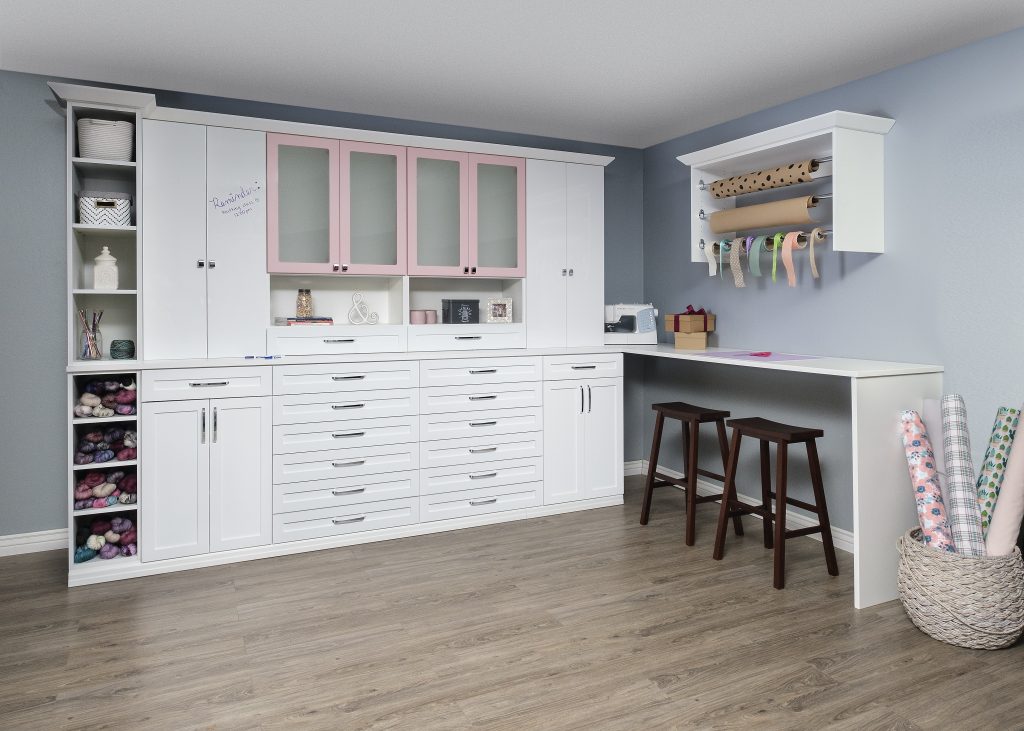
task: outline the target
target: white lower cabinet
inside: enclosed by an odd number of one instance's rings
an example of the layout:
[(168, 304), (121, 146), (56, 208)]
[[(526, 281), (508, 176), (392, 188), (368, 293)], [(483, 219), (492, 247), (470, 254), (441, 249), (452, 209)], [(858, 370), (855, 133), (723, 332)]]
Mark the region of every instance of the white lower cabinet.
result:
[(270, 544), (272, 487), (271, 398), (253, 397), (142, 403), (140, 407), (140, 423), (139, 471), (140, 483), (145, 485), (145, 499), (140, 506), (140, 557), (143, 562), (192, 556), (211, 552)]
[(544, 389), (544, 504), (552, 504), (619, 495), (623, 494), (623, 447), (622, 378), (596, 378), (547, 382)]

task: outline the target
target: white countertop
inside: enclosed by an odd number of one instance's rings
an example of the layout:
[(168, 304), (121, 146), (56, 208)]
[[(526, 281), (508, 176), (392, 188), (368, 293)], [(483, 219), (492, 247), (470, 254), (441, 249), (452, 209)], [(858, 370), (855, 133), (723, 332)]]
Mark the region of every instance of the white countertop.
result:
[(622, 344), (585, 347), (571, 347), (489, 350), (351, 354), (345, 355), (285, 356), (271, 360), (235, 358), (161, 360), (148, 361), (126, 360), (77, 361), (68, 365), (67, 373), (104, 373), (156, 369), (291, 365), (327, 363), (346, 363), (403, 360), (419, 360), (516, 357), (529, 356), (580, 355), (602, 353), (620, 353), (726, 365), (853, 378), (865, 378), (943, 372), (943, 366), (821, 356), (802, 360), (771, 360), (733, 359), (712, 355), (716, 353), (743, 351), (742, 348), (716, 347), (703, 350), (681, 350), (667, 344), (651, 345), (634, 345)]
[(773, 370), (854, 378), (864, 378), (944, 372), (943, 366), (822, 356), (796, 360), (770, 360), (738, 359), (715, 356), (714, 353), (724, 353), (741, 351), (752, 352), (739, 347), (716, 347), (699, 350), (678, 349), (668, 344), (652, 345), (605, 346), (628, 354)]

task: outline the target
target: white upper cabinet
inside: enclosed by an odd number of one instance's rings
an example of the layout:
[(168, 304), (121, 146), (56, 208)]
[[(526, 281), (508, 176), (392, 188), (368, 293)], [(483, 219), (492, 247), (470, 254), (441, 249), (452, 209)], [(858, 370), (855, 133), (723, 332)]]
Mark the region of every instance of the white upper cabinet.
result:
[(143, 255), (143, 357), (149, 360), (240, 356), (265, 352), (265, 330), (269, 316), (269, 284), (265, 266), (266, 228), (265, 133), (161, 121), (145, 120), (143, 142), (147, 162), (143, 171), (144, 222)]
[(603, 344), (604, 268), (604, 168), (599, 166), (531, 159), (527, 161), (527, 257), (531, 265), (526, 282), (527, 322), (527, 347), (589, 346)]

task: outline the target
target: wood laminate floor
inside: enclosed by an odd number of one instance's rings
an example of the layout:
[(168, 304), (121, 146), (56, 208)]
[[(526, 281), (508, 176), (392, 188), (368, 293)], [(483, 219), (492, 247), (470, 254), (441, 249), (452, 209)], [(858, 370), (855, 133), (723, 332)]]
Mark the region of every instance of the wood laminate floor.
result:
[(852, 608), (851, 557), (840, 552), (840, 577), (827, 576), (820, 544), (807, 538), (788, 541), (788, 588), (771, 589), (771, 554), (760, 546), (759, 522), (748, 518), (745, 538), (731, 537), (722, 563), (710, 559), (715, 505), (699, 506), (697, 546), (687, 549), (682, 542), (682, 494), (659, 489), (649, 527), (638, 526), (640, 478), (628, 478), (626, 506), (72, 589), (64, 588), (64, 556), (60, 551), (0, 559), (0, 729), (186, 729), (592, 729), (1024, 729), (1024, 646), (998, 652), (964, 651), (933, 641), (912, 626), (897, 601), (859, 612)]

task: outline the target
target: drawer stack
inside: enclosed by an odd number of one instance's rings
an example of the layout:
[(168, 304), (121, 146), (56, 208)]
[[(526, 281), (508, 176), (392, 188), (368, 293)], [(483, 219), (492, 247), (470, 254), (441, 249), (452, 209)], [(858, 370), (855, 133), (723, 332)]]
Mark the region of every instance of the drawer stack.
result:
[(273, 442), (273, 479), (274, 543), (294, 541), (411, 524), (419, 521), (419, 364), (414, 361), (360, 363), (274, 367)]
[(419, 454), (420, 478), (419, 519), (424, 522), (541, 506), (543, 499), (543, 410), (542, 360), (538, 356), (426, 361), (420, 362), (419, 417)]

